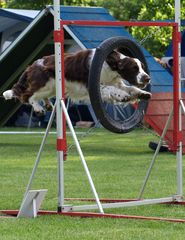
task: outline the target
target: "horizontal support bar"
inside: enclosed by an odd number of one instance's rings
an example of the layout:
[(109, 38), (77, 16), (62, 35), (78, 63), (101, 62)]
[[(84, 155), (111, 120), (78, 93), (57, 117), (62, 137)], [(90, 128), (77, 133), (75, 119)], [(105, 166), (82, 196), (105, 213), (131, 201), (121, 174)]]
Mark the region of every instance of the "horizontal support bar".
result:
[(113, 26), (111, 27), (118, 26), (139, 26), (143, 27), (148, 26), (156, 26), (163, 27), (167, 26), (172, 27), (176, 27), (179, 25), (175, 22), (170, 22), (152, 21), (103, 21), (85, 20), (61, 20), (61, 25), (74, 25), (91, 26)]
[[(34, 134), (32, 135), (37, 134), (45, 134), (45, 131), (37, 131), (39, 132), (35, 131), (31, 132), (33, 131), (0, 131), (0, 136), (1, 134), (6, 135), (28, 135), (26, 134), (30, 135), (29, 134), (31, 135)], [(56, 132), (49, 132), (49, 134), (56, 134)]]
[[(165, 197), (167, 198), (150, 199), (134, 201), (127, 202), (123, 202), (107, 203), (102, 204), (103, 209), (108, 208), (115, 208), (128, 207), (137, 206), (153, 204), (167, 203), (172, 202), (174, 201), (174, 197)], [(98, 209), (97, 206), (98, 205), (93, 204), (91, 205), (84, 205), (74, 206), (72, 207), (72, 211), (92, 210)]]
[[(137, 201), (140, 199), (114, 199), (106, 198), (102, 198), (101, 197), (100, 202), (104, 203), (108, 203), (121, 202), (126, 202)], [(68, 201), (74, 201), (89, 202), (95, 202), (95, 199), (93, 198), (66, 198), (63, 200)]]
[[(1, 134), (4, 135), (12, 135), (10, 134), (15, 135), (28, 135), (26, 134), (30, 135), (34, 134), (32, 135), (39, 134), (45, 134), (45, 132), (43, 131), (37, 131), (39, 132), (35, 131), (31, 132), (33, 131), (0, 131), (0, 136)], [(74, 132), (78, 135), (82, 135), (85, 133), (83, 132)], [(47, 134), (56, 134), (56, 132), (50, 132)], [(66, 133), (71, 135), (71, 133), (69, 132)]]

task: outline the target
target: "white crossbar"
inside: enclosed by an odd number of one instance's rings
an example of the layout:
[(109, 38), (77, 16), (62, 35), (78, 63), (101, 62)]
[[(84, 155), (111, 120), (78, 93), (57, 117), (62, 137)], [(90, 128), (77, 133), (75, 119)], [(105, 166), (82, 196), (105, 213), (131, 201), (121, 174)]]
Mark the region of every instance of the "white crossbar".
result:
[[(102, 204), (103, 209), (108, 208), (112, 208), (129, 207), (145, 205), (155, 204), (166, 203), (172, 202), (174, 201), (174, 197), (168, 197), (164, 198), (150, 199), (134, 201), (124, 202), (106, 203)], [(74, 206), (72, 207), (72, 211), (92, 210), (98, 209), (97, 205), (93, 204), (91, 205), (84, 205)]]

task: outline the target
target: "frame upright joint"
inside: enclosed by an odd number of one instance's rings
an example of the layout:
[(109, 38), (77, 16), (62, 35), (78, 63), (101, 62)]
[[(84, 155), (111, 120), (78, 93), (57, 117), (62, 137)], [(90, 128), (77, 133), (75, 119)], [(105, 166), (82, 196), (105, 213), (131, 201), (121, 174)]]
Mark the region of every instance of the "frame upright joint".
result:
[(176, 202), (182, 202), (183, 200), (183, 196), (178, 195), (174, 195), (173, 197), (173, 201)]
[(180, 44), (181, 42), (182, 35), (181, 37), (181, 32), (178, 32), (177, 37), (176, 41), (177, 40)]

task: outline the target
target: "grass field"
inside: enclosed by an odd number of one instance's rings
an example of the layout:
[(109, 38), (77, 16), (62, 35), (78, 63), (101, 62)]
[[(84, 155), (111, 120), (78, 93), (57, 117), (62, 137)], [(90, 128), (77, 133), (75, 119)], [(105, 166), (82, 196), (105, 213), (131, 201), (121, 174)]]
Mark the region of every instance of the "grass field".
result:
[[(96, 129), (93, 134), (82, 139), (81, 146), (83, 151), (95, 185), (100, 198), (137, 198), (141, 186), (152, 157), (153, 151), (148, 148), (148, 142), (156, 139), (154, 135), (144, 130), (138, 129), (127, 134), (121, 135), (114, 134), (102, 129)], [(136, 239), (149, 240), (156, 239), (161, 240), (172, 239), (185, 239), (185, 224), (181, 223), (176, 223), (153, 221), (118, 219), (105, 219), (75, 218), (59, 216), (40, 216), (34, 219), (0, 218), (0, 240), (9, 240), (62, 239), (107, 239)], [(40, 144), (42, 137), (41, 135), (1, 135), (0, 142), (0, 209), (19, 209), (22, 199)], [(54, 135), (49, 135), (34, 181), (32, 189), (48, 188), (48, 192), (41, 209), (56, 210), (57, 206), (57, 177), (56, 140)], [(144, 198), (166, 197), (176, 193), (176, 164), (175, 155), (168, 153), (161, 153), (158, 157), (145, 191)], [(65, 197), (93, 197), (81, 163), (75, 148), (72, 148), (64, 165), (65, 171)], [(156, 205), (114, 209), (105, 210), (108, 213), (113, 213), (180, 218), (185, 218), (185, 210), (184, 206)], [(72, 143), (70, 135), (67, 142)], [(77, 131), (87, 131), (77, 129)]]

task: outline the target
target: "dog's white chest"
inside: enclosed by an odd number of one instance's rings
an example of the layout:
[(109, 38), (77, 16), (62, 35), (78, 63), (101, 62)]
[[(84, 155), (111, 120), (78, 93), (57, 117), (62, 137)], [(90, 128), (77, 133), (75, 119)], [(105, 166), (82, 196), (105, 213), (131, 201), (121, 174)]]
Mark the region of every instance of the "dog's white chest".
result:
[(72, 99), (72, 101), (77, 102), (82, 101), (89, 102), (89, 96), (88, 91), (86, 87), (85, 85), (84, 87), (84, 84), (77, 82), (72, 82), (68, 80), (69, 81), (65, 81), (65, 91), (66, 95)]
[(118, 82), (115, 80), (119, 78), (119, 77), (118, 73), (115, 71), (111, 71), (111, 70), (107, 63), (105, 62), (104, 62), (101, 73), (100, 78), (100, 83), (104, 85), (114, 85)]

